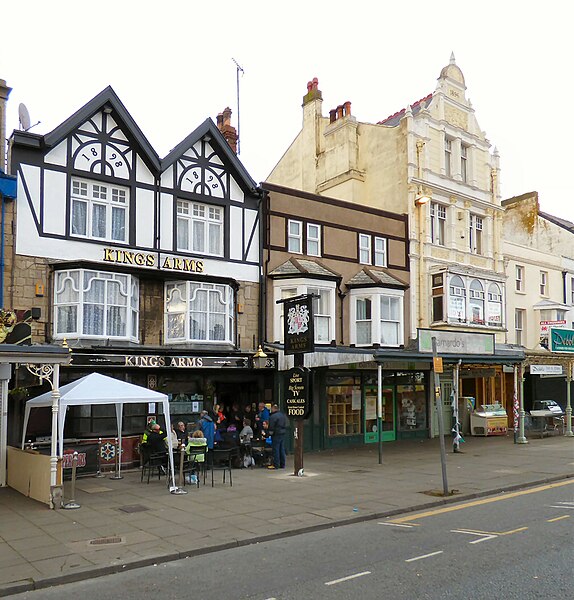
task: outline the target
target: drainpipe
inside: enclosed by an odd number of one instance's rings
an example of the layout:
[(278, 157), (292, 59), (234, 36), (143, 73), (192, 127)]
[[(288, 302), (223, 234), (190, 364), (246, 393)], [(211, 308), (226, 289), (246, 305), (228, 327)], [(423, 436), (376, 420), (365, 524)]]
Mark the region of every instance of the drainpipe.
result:
[(266, 286), (267, 267), (269, 260), (269, 251), (264, 266), (263, 258), (264, 252), (264, 244), (266, 239), (268, 239), (268, 225), (264, 208), (264, 204), (268, 197), (268, 193), (264, 190), (260, 190), (260, 197), (258, 201), (259, 225), (259, 307), (258, 330), (258, 346), (264, 343), (266, 336), (267, 291)]
[(2, 222), (1, 225), (1, 229), (0, 236), (1, 234), (0, 247), (0, 308), (4, 307), (4, 261), (5, 225), (5, 207), (4, 196), (0, 191), (1, 213)]

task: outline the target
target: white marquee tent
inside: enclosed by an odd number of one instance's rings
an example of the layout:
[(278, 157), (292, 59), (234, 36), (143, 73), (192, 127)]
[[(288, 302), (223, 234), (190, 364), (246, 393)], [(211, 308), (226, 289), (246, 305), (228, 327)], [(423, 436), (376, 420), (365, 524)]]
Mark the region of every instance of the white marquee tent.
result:
[[(171, 428), (168, 397), (164, 394), (97, 373), (91, 374), (59, 388), (60, 395), (58, 411), (57, 454), (60, 458), (63, 454), (63, 436), (66, 414), (68, 406), (114, 404), (116, 408), (116, 413), (119, 443), (120, 450), (122, 446), (122, 427), (123, 405), (133, 403), (162, 403), (166, 424), (172, 486), (175, 487), (172, 440), (170, 433)], [(23, 449), (31, 409), (35, 408), (52, 406), (52, 392), (47, 392), (26, 402), (22, 442)], [(121, 459), (118, 463), (121, 470)]]

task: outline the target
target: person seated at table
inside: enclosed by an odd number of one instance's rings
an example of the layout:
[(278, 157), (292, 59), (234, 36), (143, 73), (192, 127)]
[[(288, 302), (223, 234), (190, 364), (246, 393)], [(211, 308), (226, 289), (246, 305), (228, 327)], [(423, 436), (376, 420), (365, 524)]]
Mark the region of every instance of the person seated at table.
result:
[[(190, 437), (186, 447), (186, 454), (189, 455), (192, 450), (205, 448), (207, 451), (207, 441), (203, 434), (202, 430), (196, 430)], [(203, 462), (205, 457), (202, 455), (196, 455), (196, 462)]]
[(143, 434), (141, 443), (153, 452), (167, 452), (167, 434), (161, 429), (160, 425), (154, 422), (150, 424), (150, 426)]
[(188, 433), (184, 422), (179, 421), (176, 426), (174, 430), (176, 438), (177, 445), (186, 445), (188, 438)]
[(258, 406), (259, 406), (259, 411), (255, 417), (255, 425), (258, 433), (262, 438), (264, 433), (263, 430), (263, 423), (269, 420), (270, 416), (270, 411), (266, 406), (264, 402), (260, 402)]
[(234, 424), (230, 424), (226, 429), (221, 431), (221, 440), (218, 445), (219, 448), (227, 449), (237, 447), (239, 444), (239, 435), (236, 428)]

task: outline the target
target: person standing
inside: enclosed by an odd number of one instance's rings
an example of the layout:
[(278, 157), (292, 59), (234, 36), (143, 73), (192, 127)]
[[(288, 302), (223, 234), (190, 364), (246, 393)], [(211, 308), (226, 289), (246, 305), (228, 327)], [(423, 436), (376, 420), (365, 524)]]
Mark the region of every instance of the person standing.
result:
[(198, 422), (199, 428), (202, 432), (206, 440), (207, 444), (209, 450), (213, 450), (214, 445), (215, 429), (215, 424), (212, 419), (207, 410), (202, 410), (200, 416), (200, 418)]
[(268, 430), (272, 440), (273, 464), (268, 467), (270, 469), (284, 469), (286, 464), (285, 437), (288, 425), (287, 417), (280, 411), (278, 405), (274, 404), (271, 409), (271, 414), (269, 420)]
[(259, 407), (259, 411), (255, 417), (255, 424), (258, 436), (263, 436), (264, 432), (263, 431), (263, 422), (268, 421), (270, 417), (270, 413), (266, 406), (264, 402), (260, 402), (258, 406)]

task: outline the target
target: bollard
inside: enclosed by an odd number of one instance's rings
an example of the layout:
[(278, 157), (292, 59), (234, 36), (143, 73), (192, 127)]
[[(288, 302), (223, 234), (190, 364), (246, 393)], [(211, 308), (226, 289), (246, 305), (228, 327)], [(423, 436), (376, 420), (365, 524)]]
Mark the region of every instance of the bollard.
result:
[(97, 472), (95, 476), (97, 478), (102, 478), (106, 476), (101, 472), (101, 457), (102, 441), (101, 436), (98, 440), (97, 461)]
[[(170, 486), (170, 493), (176, 495), (181, 495), (189, 493), (184, 489), (183, 484), (183, 468), (184, 460), (185, 446), (182, 444), (180, 448), (180, 460), (179, 467), (178, 486), (171, 488)], [(169, 472), (168, 475), (169, 478)]]
[(63, 509), (77, 509), (81, 507), (75, 500), (75, 494), (76, 474), (78, 459), (78, 452), (74, 450), (72, 461), (72, 467), (71, 490), (71, 497), (70, 501), (62, 506)]
[(118, 438), (116, 436), (115, 441), (115, 470), (114, 475), (110, 476), (110, 479), (114, 480), (118, 480), (123, 479), (123, 477), (119, 472), (120, 450), (118, 442)]

